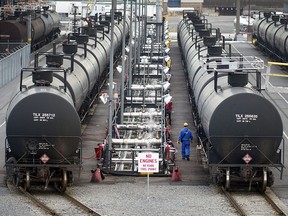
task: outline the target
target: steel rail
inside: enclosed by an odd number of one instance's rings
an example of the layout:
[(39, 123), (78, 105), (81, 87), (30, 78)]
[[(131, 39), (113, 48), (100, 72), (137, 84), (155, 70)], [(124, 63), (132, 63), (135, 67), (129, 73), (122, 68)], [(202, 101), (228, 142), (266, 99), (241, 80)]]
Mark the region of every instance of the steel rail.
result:
[(61, 196), (68, 200), (73, 204), (77, 206), (83, 210), (91, 215), (96, 216), (101, 216), (101, 215), (97, 213), (92, 209), (82, 203), (68, 194), (64, 192), (60, 192), (62, 191), (57, 187), (54, 188), (59, 192), (59, 193)]
[(61, 193), (61, 195), (77, 206), (81, 208), (81, 209), (85, 211), (91, 215), (96, 216), (102, 216), (96, 212), (92, 209), (88, 207), (82, 203), (66, 193)]
[(46, 212), (51, 215), (58, 216), (60, 215), (58, 214), (53, 210), (43, 203), (38, 199), (34, 196), (25, 190), (24, 188), (20, 187), (19, 186), (19, 190), (26, 196), (34, 203), (39, 207)]
[(223, 193), (227, 198), (231, 204), (237, 211), (241, 216), (247, 216), (247, 215), (241, 207), (237, 202), (231, 195), (230, 193), (226, 191), (224, 187), (221, 187), (221, 189)]
[(266, 193), (262, 193), (264, 194), (261, 194), (265, 199), (273, 208), (279, 215), (286, 215), (278, 206)]

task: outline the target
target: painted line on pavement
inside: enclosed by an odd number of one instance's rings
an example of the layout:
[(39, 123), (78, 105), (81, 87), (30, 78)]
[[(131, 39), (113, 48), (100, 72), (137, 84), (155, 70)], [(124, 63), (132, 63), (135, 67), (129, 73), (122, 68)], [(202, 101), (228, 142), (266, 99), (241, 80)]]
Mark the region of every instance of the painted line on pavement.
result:
[(6, 121), (4, 121), (0, 126), (1, 127), (6, 124)]

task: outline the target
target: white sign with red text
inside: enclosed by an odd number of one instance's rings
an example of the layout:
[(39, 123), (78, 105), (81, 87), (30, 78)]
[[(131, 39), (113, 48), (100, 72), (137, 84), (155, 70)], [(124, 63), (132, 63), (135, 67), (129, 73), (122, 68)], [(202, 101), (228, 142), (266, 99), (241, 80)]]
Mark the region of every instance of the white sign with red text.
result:
[(155, 173), (159, 172), (159, 153), (155, 153), (147, 152), (145, 153), (139, 153), (138, 158), (138, 172), (149, 173)]

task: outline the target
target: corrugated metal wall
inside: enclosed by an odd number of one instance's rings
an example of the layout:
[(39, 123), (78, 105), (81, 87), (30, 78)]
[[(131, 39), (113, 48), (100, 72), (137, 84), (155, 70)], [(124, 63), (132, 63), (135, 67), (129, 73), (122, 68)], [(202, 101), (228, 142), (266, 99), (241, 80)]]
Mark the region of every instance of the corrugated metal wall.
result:
[(8, 83), (20, 74), (22, 68), (28, 66), (30, 62), (30, 54), (31, 46), (28, 44), (24, 46), (24, 47), (1, 59), (0, 60), (0, 88)]

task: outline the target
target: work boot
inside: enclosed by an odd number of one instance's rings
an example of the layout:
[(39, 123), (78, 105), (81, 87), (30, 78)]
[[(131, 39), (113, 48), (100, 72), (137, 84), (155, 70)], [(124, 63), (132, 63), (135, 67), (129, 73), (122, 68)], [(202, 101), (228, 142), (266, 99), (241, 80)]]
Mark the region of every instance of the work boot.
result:
[(187, 157), (186, 157), (189, 162), (190, 160), (190, 159), (188, 155)]

